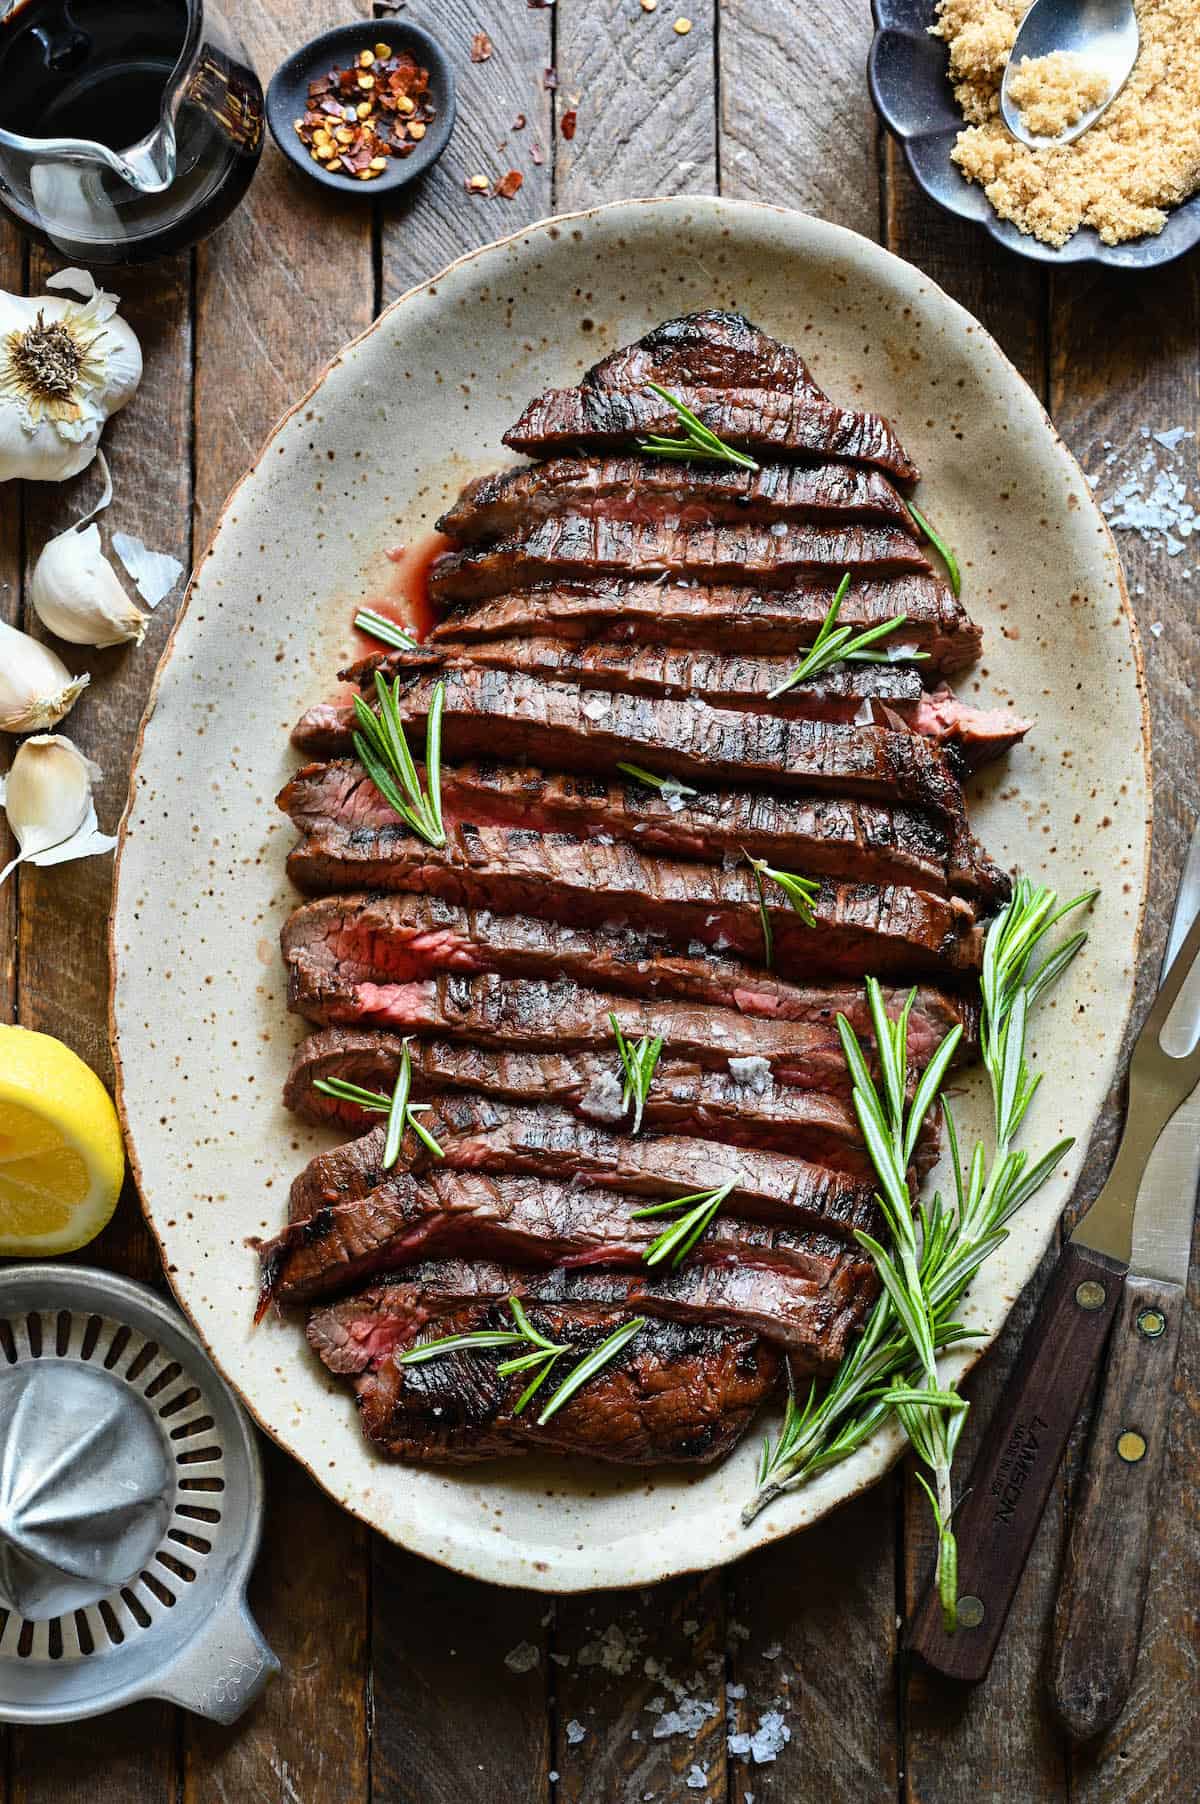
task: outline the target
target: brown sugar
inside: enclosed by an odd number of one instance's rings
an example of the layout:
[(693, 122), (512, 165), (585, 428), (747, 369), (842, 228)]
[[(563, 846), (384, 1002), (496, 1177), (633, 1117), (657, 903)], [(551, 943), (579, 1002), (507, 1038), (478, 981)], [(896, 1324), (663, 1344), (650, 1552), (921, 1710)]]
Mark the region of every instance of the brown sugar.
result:
[(1105, 101), (1109, 97), (1110, 85), (1106, 72), (1067, 52), (1058, 51), (1036, 59), (1025, 57), (1013, 68), (1008, 87), (1009, 97), (1020, 113), (1025, 129), (1033, 136), (1056, 137)]
[[(999, 115), (999, 88), (1017, 30), (1031, 0), (938, 0), (937, 21), (932, 30), (948, 44), (955, 96), (967, 122), (951, 155), (966, 177), (980, 184), (996, 211), (1026, 233), (1061, 247), (1082, 224), (1094, 227), (1106, 244), (1162, 231), (1168, 209), (1200, 188), (1200, 0), (1135, 0), (1142, 47), (1129, 83), (1098, 122), (1072, 145), (1029, 149), (1012, 138)], [(1098, 103), (1095, 71), (1065, 67), (1058, 56), (1026, 61), (1019, 75), (1017, 100), (1029, 130), (1051, 136)]]

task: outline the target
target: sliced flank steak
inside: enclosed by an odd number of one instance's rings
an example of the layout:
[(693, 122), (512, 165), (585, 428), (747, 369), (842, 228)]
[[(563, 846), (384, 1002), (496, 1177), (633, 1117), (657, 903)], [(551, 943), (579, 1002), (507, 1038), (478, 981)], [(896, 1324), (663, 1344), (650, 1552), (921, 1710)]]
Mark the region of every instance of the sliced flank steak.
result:
[[(443, 819), (456, 831), (465, 824), (501, 826), (634, 845), (640, 853), (720, 863), (756, 857), (780, 868), (871, 883), (903, 882), (938, 893), (946, 890), (999, 905), (1008, 898), (1010, 881), (971, 838), (951, 831), (943, 817), (918, 808), (830, 796), (779, 795), (741, 790), (661, 791), (638, 778), (559, 774), (495, 764), (469, 763), (441, 769)], [(318, 834), (332, 826), (352, 835), (355, 861), (386, 857), (409, 831), (355, 759), (303, 767), (277, 799), (302, 833)]]
[[(827, 614), (841, 576), (829, 575), (786, 590), (732, 585), (708, 586), (657, 581), (599, 580), (573, 584), (545, 584), (451, 610), (431, 631), (432, 641), (470, 642), (524, 635), (693, 647), (744, 655), (795, 657), (798, 647), (811, 643)], [(928, 656), (923, 668), (929, 675), (953, 674), (978, 659), (983, 635), (944, 582), (931, 574), (909, 574), (852, 584), (839, 610), (838, 621), (860, 631), (905, 615), (903, 638)]]
[[(681, 436), (678, 414), (646, 385), (655, 381), (695, 413), (708, 428), (728, 444), (759, 457), (799, 455), (856, 460), (881, 467), (901, 481), (914, 481), (920, 473), (884, 418), (839, 407), (824, 395), (797, 354), (767, 338), (740, 316), (709, 311), (668, 323), (589, 371), (578, 388), (552, 389), (531, 403), (503, 439), (508, 446), (532, 456), (549, 456), (566, 449), (602, 450), (634, 447), (645, 434)], [(767, 374), (790, 367), (792, 374), (777, 381)], [(731, 352), (731, 338), (741, 339), (741, 348)]]
[(681, 700), (599, 692), (564, 682), (548, 683), (509, 672), (468, 668), (403, 680), (396, 689), (398, 713), (405, 728), (422, 737), (435, 690), (444, 686), (443, 755), (448, 764), (478, 758), (613, 776), (620, 761), (663, 771), (695, 786), (763, 786), (902, 802), (939, 812), (958, 825), (965, 813), (961, 786), (942, 749), (917, 733), (876, 726), (859, 727), (714, 708), (698, 699)]
[[(405, 1461), (440, 1464), (473, 1462), (497, 1456), (555, 1452), (641, 1466), (677, 1462), (693, 1465), (715, 1462), (731, 1451), (778, 1382), (779, 1353), (752, 1333), (691, 1321), (648, 1317), (636, 1337), (543, 1426), (537, 1424), (542, 1394), (521, 1413), (517, 1409), (529, 1380), (528, 1373), (500, 1374), (505, 1352), (459, 1351), (412, 1366), (388, 1359), (353, 1382), (363, 1433), (376, 1449)], [(600, 1303), (566, 1306), (530, 1305), (529, 1317), (538, 1333), (573, 1350), (565, 1358), (573, 1364), (601, 1346), (612, 1332), (635, 1317), (632, 1310)], [(476, 1303), (442, 1319), (438, 1327), (448, 1335), (512, 1325), (507, 1307)]]
[(629, 927), (663, 935), (684, 950), (694, 941), (764, 962), (764, 911), (770, 923), (775, 967), (786, 976), (921, 974), (949, 979), (979, 970), (981, 938), (974, 911), (965, 900), (892, 884), (843, 884), (823, 879), (811, 902), (813, 925), (807, 924), (775, 881), (766, 878), (761, 902), (754, 871), (745, 863), (730, 868), (649, 857), (627, 844), (508, 827), (446, 822), (447, 844), (435, 849), (411, 834), (361, 833), (332, 821), (317, 824), (289, 854), (288, 871), (297, 886), (313, 894), (366, 886), (438, 896), (463, 906), (542, 916), (572, 927)]
[[(606, 1271), (595, 1267), (569, 1267), (546, 1270), (476, 1260), (447, 1259), (419, 1263), (339, 1301), (317, 1307), (309, 1315), (308, 1339), (329, 1370), (349, 1375), (369, 1371), (420, 1339), (443, 1335), (442, 1318), (476, 1304), (502, 1304), (513, 1295), (530, 1303), (615, 1306), (665, 1319), (763, 1334), (768, 1340), (782, 1335), (797, 1346), (805, 1332), (803, 1323), (815, 1319), (841, 1350), (873, 1299), (873, 1284), (849, 1294), (831, 1288), (815, 1305), (810, 1294), (798, 1291), (792, 1274), (768, 1268), (689, 1264), (675, 1270)], [(809, 1351), (792, 1352), (797, 1370), (821, 1369), (826, 1361), (808, 1333)]]
[[(845, 1096), (777, 1083), (765, 1061), (751, 1056), (708, 1071), (693, 1061), (659, 1058), (644, 1106), (644, 1129), (772, 1150), (866, 1176), (869, 1165), (854, 1112)], [(448, 1091), (468, 1091), (512, 1103), (550, 1105), (611, 1128), (631, 1125), (632, 1110), (624, 1105), (621, 1069), (615, 1050), (606, 1054), (491, 1049), (434, 1039), (410, 1041), (413, 1097), (419, 1100)], [(396, 1035), (382, 1030), (329, 1028), (309, 1036), (295, 1050), (284, 1093), (284, 1104), (307, 1120), (332, 1123), (354, 1134), (377, 1126), (379, 1114), (315, 1088), (318, 1082), (336, 1079), (390, 1097), (400, 1071), (401, 1042)]]
[(678, 518), (681, 522), (773, 524), (780, 521), (886, 522), (914, 535), (917, 530), (905, 503), (883, 473), (835, 461), (804, 464), (764, 463), (757, 471), (709, 463), (682, 463), (636, 454), (619, 456), (559, 456), (538, 464), (497, 471), (468, 483), (450, 509), (437, 521), (437, 529), (465, 545), (511, 536), (530, 524), (564, 513), (602, 513), (613, 519), (649, 520)]
[(650, 579), (662, 576), (711, 583), (745, 582), (786, 589), (814, 573), (829, 572), (836, 583), (847, 570), (856, 578), (913, 572), (930, 575), (930, 561), (910, 533), (892, 525), (821, 526), (779, 522), (774, 526), (647, 523), (587, 514), (563, 514), (535, 523), (496, 545), (445, 553), (434, 562), (429, 575), (429, 594), (437, 611), (539, 584), (609, 578)]
[[(400, 1026), (408, 1009), (425, 1007), (419, 987), (425, 980), (451, 975), (521, 979), (607, 992), (625, 1033), (661, 1033), (678, 1056), (695, 1057), (698, 1045), (711, 1048), (706, 1065), (759, 1052), (802, 1060), (805, 1048), (797, 1036), (772, 1032), (796, 1025), (820, 1030), (820, 1045), (835, 1044), (835, 1014), (844, 1012), (861, 1036), (869, 1031), (861, 984), (845, 983), (792, 984), (775, 973), (697, 944), (675, 954), (660, 937), (619, 930), (570, 930), (533, 917), (462, 908), (428, 895), (359, 894), (321, 898), (296, 909), (281, 931), (281, 946), (290, 981), (290, 1007), (319, 1022), (357, 1022), (392, 1009)], [(909, 1023), (910, 1054), (922, 1068), (950, 1027), (963, 1025), (963, 1057), (976, 1055), (979, 1007), (971, 998), (920, 985)], [(659, 1026), (636, 1027), (639, 1006), (626, 997), (649, 999)], [(574, 1047), (611, 1049), (611, 1027), (594, 1042), (585, 1026)], [(900, 1007), (904, 991), (887, 992), (889, 1010)], [(707, 1041), (700, 1030), (706, 1018), (714, 1025)], [(408, 985), (419, 986), (410, 999), (402, 994)]]

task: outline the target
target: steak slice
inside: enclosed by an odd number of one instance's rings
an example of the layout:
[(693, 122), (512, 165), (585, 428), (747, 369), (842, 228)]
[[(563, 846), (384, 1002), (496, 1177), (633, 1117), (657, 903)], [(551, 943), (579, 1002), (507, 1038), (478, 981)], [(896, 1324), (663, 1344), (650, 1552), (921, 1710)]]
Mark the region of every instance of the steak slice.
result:
[(398, 711), (404, 726), (422, 736), (435, 689), (444, 683), (443, 753), (449, 763), (476, 758), (612, 776), (619, 761), (643, 764), (695, 785), (769, 786), (905, 802), (941, 813), (958, 826), (966, 819), (961, 787), (941, 748), (917, 734), (872, 726), (857, 727), (714, 708), (693, 697), (687, 701), (591, 691), (569, 683), (550, 683), (504, 671), (461, 669), (437, 679), (421, 675), (397, 686)]
[[(568, 681), (590, 688), (679, 699), (694, 695), (714, 706), (871, 725), (870, 704), (877, 702), (906, 717), (916, 714), (926, 694), (917, 665), (900, 661), (838, 666), (772, 700), (768, 690), (786, 681), (796, 667), (798, 657), (763, 659), (682, 648), (640, 646), (634, 642), (587, 644), (557, 637), (517, 637), (480, 643), (439, 641), (408, 651), (374, 653), (339, 674), (344, 681), (357, 683), (370, 695), (376, 668), (389, 677), (471, 668), (502, 670), (547, 681)], [(951, 737), (958, 729), (956, 721), (926, 714), (934, 737)]]
[(682, 522), (771, 524), (778, 521), (857, 522), (884, 521), (916, 536), (915, 524), (896, 488), (878, 471), (835, 462), (808, 464), (764, 463), (756, 472), (727, 465), (675, 462), (642, 455), (587, 457), (567, 455), (534, 465), (503, 470), (472, 480), (437, 523), (438, 530), (467, 545), (510, 536), (526, 526), (562, 513), (601, 513), (612, 519), (647, 521), (679, 517)]
[[(861, 1037), (871, 1030), (860, 986), (848, 984), (794, 985), (769, 972), (697, 945), (675, 955), (659, 937), (625, 931), (562, 929), (533, 917), (466, 909), (424, 895), (351, 894), (315, 900), (295, 910), (280, 934), (290, 982), (290, 1007), (318, 1021), (355, 1021), (394, 1007), (400, 1026), (408, 1009), (429, 1006), (421, 981), (450, 974), (543, 980), (548, 989), (567, 983), (582, 1000), (589, 988), (612, 993), (597, 1015), (589, 1000), (585, 1016), (576, 1019), (576, 1049), (613, 1051), (603, 1008), (616, 1009), (625, 1033), (663, 1033), (669, 1050), (694, 1059), (705, 1046), (704, 1065), (723, 1065), (726, 1058), (767, 1054), (801, 1061), (819, 1046), (835, 1048), (838, 1074), (845, 1075), (833, 1025), (837, 1012), (845, 1013)], [(921, 985), (909, 1020), (910, 1054), (922, 1068), (950, 1027), (963, 1024), (963, 1057), (976, 1054), (979, 1011), (974, 1000)], [(625, 994), (654, 1000), (653, 1025), (636, 1026), (641, 1016)], [(821, 1030), (806, 1043), (788, 1028), (794, 1024)], [(886, 993), (890, 1013), (902, 1006), (903, 992)], [(605, 1023), (590, 1040), (593, 1019)], [(417, 985), (409, 999), (401, 993), (408, 985)]]
[(785, 589), (813, 573), (852, 574), (932, 573), (928, 558), (908, 531), (888, 524), (827, 526), (777, 522), (774, 526), (647, 523), (599, 514), (559, 514), (528, 526), (516, 537), (485, 547), (445, 553), (430, 567), (429, 592), (435, 608), (475, 601), (540, 583), (610, 577), (636, 580), (663, 576), (712, 583), (745, 582)]
[[(732, 790), (664, 794), (634, 778), (616, 780), (476, 763), (441, 769), (443, 818), (456, 833), (466, 824), (507, 826), (542, 833), (627, 842), (642, 852), (717, 863), (754, 856), (777, 866), (860, 881), (906, 883), (940, 893), (946, 890), (1002, 904), (1010, 892), (1010, 882), (975, 842), (950, 833), (944, 819), (917, 808), (826, 796), (784, 796)], [(302, 833), (315, 834), (335, 825), (352, 834), (356, 857), (388, 859), (392, 846), (410, 837), (407, 829), (355, 760), (307, 766), (295, 775), (277, 799)]]
[(646, 857), (631, 845), (497, 826), (446, 822), (447, 843), (435, 849), (411, 834), (360, 833), (333, 821), (316, 824), (288, 855), (288, 872), (298, 887), (313, 894), (362, 886), (438, 895), (461, 905), (543, 916), (571, 926), (626, 926), (661, 934), (685, 949), (694, 940), (754, 960), (763, 954), (763, 910), (770, 918), (776, 968), (788, 977), (918, 973), (951, 977), (980, 968), (981, 932), (966, 901), (900, 885), (842, 884), (824, 879), (811, 904), (815, 925), (806, 925), (779, 886), (767, 879), (761, 904), (754, 872), (746, 865), (729, 868)]
[(667, 389), (728, 444), (758, 455), (805, 454), (877, 464), (901, 480), (914, 481), (919, 473), (886, 419), (841, 408), (826, 398), (797, 354), (761, 333), (740, 316), (708, 311), (665, 323), (622, 352), (616, 353), (589, 371), (578, 388), (551, 389), (530, 404), (503, 440), (511, 448), (540, 457), (568, 448), (602, 449), (628, 447), (647, 433), (680, 436), (678, 415), (645, 385), (652, 381)]
[[(505, 1353), (462, 1350), (409, 1367), (389, 1357), (354, 1381), (362, 1428), (368, 1441), (385, 1453), (417, 1463), (461, 1463), (531, 1452), (560, 1452), (625, 1464), (712, 1463), (730, 1452), (777, 1383), (780, 1355), (752, 1333), (698, 1321), (648, 1318), (636, 1337), (541, 1428), (535, 1405), (516, 1413), (529, 1374), (500, 1375)], [(570, 1344), (572, 1364), (600, 1346), (633, 1312), (614, 1304), (529, 1304), (533, 1328), (556, 1344)], [(508, 1309), (496, 1303), (474, 1302), (438, 1321), (447, 1335), (512, 1325)]]
[[(874, 1179), (868, 1167), (851, 1173), (763, 1149), (738, 1147), (675, 1135), (641, 1135), (612, 1130), (549, 1104), (521, 1104), (476, 1094), (446, 1091), (426, 1105), (420, 1121), (442, 1149), (438, 1159), (411, 1130), (405, 1134), (396, 1162), (389, 1172), (382, 1165), (387, 1128), (382, 1122), (344, 1147), (316, 1155), (294, 1182), (288, 1221), (294, 1226), (318, 1215), (329, 1206), (377, 1199), (403, 1175), (441, 1178), (449, 1172), (524, 1174), (550, 1182), (584, 1183), (584, 1195), (598, 1186), (651, 1201), (668, 1200), (734, 1182), (723, 1213), (787, 1227), (815, 1227), (846, 1235), (863, 1226), (875, 1233), (881, 1223), (874, 1201)], [(926, 1170), (937, 1157), (937, 1128), (930, 1126), (913, 1161)], [(666, 1224), (660, 1221), (648, 1234), (652, 1240)]]
[[(787, 1153), (837, 1169), (867, 1176), (868, 1163), (852, 1108), (845, 1097), (778, 1084), (765, 1061), (750, 1056), (722, 1069), (706, 1070), (693, 1061), (659, 1058), (644, 1109), (645, 1128)], [(434, 1039), (411, 1041), (412, 1093), (417, 1100), (461, 1089), (513, 1103), (551, 1105), (602, 1125), (630, 1124), (630, 1111), (623, 1106), (620, 1064), (614, 1052), (566, 1055), (558, 1052), (501, 1051)], [(336, 1078), (390, 1096), (400, 1069), (401, 1041), (387, 1031), (331, 1028), (309, 1036), (296, 1048), (284, 1092), (285, 1105), (309, 1121), (331, 1123), (357, 1134), (377, 1125), (378, 1116), (354, 1103), (332, 1097), (315, 1088), (317, 1081)]]
[[(801, 644), (810, 644), (830, 609), (838, 578), (813, 579), (789, 590), (607, 579), (574, 584), (544, 584), (450, 611), (432, 630), (432, 640), (475, 641), (519, 635), (549, 635), (582, 640), (632, 640), (653, 645), (697, 646), (716, 652), (793, 657)], [(839, 610), (838, 621), (859, 630), (905, 615), (904, 638), (928, 655), (927, 672), (950, 674), (971, 665), (979, 656), (983, 635), (944, 582), (932, 574), (853, 583)]]
[[(402, 1173), (364, 1197), (322, 1209), (307, 1220), (293, 1223), (259, 1247), (261, 1270), (258, 1317), (273, 1303), (283, 1307), (344, 1293), (381, 1274), (400, 1270), (427, 1258), (478, 1258), (540, 1266), (644, 1268), (644, 1256), (665, 1225), (663, 1219), (635, 1220), (640, 1198), (517, 1174), (488, 1175), (437, 1170), (418, 1179)], [(844, 1306), (861, 1291), (875, 1291), (874, 1269), (867, 1254), (843, 1238), (819, 1230), (766, 1226), (717, 1217), (689, 1257), (699, 1265), (720, 1264), (769, 1272), (788, 1282), (770, 1286), (770, 1294), (788, 1298), (792, 1314), (774, 1328), (771, 1335), (801, 1354), (819, 1338), (811, 1312), (818, 1308), (818, 1323), (830, 1298)], [(864, 1223), (874, 1205), (863, 1208)]]

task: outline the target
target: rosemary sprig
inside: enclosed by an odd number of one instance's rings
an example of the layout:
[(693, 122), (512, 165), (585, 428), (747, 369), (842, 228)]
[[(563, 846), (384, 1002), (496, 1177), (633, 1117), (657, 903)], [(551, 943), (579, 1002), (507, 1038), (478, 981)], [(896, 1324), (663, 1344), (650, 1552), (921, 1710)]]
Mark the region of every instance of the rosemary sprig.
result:
[(398, 700), (401, 680), (397, 676), (390, 691), (382, 673), (376, 669), (373, 677), (380, 711), (376, 714), (361, 696), (354, 697), (354, 711), (361, 730), (352, 736), (357, 758), (388, 803), (415, 833), (435, 848), (446, 845), (440, 797), (441, 723), (445, 699), (445, 684), (437, 682), (427, 718), (425, 760), (428, 791), (422, 789), (400, 719)]
[(444, 1158), (444, 1152), (433, 1136), (417, 1119), (415, 1111), (427, 1109), (427, 1104), (410, 1104), (411, 1082), (411, 1057), (407, 1037), (402, 1043), (400, 1071), (391, 1097), (379, 1092), (371, 1091), (341, 1079), (315, 1079), (313, 1088), (338, 1100), (350, 1102), (368, 1111), (385, 1113), (388, 1118), (384, 1151), (381, 1163), (384, 1170), (390, 1170), (396, 1164), (405, 1130), (410, 1127), (435, 1158)]
[(616, 768), (623, 773), (657, 790), (668, 803), (674, 798), (681, 799), (698, 794), (697, 790), (684, 784), (674, 776), (660, 777), (634, 764), (627, 762), (618, 762)]
[(909, 512), (920, 530), (938, 553), (945, 565), (953, 595), (958, 598), (961, 592), (961, 572), (956, 558), (950, 547), (918, 509), (910, 502), (906, 502)]
[(396, 649), (415, 650), (418, 646), (418, 641), (391, 619), (370, 608), (362, 608), (354, 615), (354, 624), (357, 629)]
[(992, 1094), (996, 1142), (990, 1166), (982, 1143), (964, 1167), (951, 1111), (942, 1097), (955, 1195), (952, 1208), (937, 1193), (912, 1216), (906, 1172), (921, 1125), (940, 1088), (959, 1029), (943, 1040), (906, 1109), (908, 1001), (897, 1022), (888, 1021), (879, 984), (867, 981), (883, 1091), (876, 1087), (851, 1027), (839, 1017), (839, 1028), (853, 1080), (856, 1111), (880, 1182), (880, 1199), (893, 1239), (888, 1250), (862, 1232), (856, 1238), (873, 1254), (884, 1288), (861, 1337), (820, 1400), (812, 1387), (804, 1403), (789, 1395), (779, 1438), (764, 1445), (756, 1492), (742, 1514), (747, 1522), (773, 1499), (852, 1454), (893, 1412), (921, 1459), (932, 1469), (936, 1488), (928, 1487), (938, 1532), (938, 1587), (948, 1628), (956, 1618), (956, 1546), (952, 1528), (951, 1465), (967, 1406), (938, 1376), (935, 1357), (973, 1336), (953, 1316), (974, 1274), (1007, 1236), (1007, 1219), (1039, 1189), (1074, 1142), (1065, 1138), (1033, 1162), (1014, 1144), (1038, 1085), (1024, 1058), (1029, 1009), (1068, 967), (1087, 937), (1078, 931), (1030, 972), (1032, 952), (1063, 916), (1095, 899), (1094, 889), (1059, 907), (1054, 892), (1021, 879), (1008, 906), (988, 929), (983, 963), (981, 1041)]
[(757, 890), (764, 945), (764, 964), (768, 970), (773, 966), (774, 943), (763, 879), (768, 878), (780, 886), (807, 927), (816, 928), (817, 922), (813, 905), (820, 892), (820, 882), (773, 868), (764, 861), (744, 853), (754, 873)]
[(615, 1330), (596, 1348), (575, 1366), (555, 1392), (538, 1417), (538, 1425), (542, 1426), (592, 1377), (615, 1358), (646, 1324), (646, 1318), (638, 1316), (630, 1319)]
[(751, 470), (758, 470), (760, 465), (750, 456), (727, 445), (700, 420), (696, 414), (675, 396), (658, 384), (651, 382), (645, 386), (672, 407), (687, 430), (684, 437), (676, 438), (654, 435), (639, 440), (640, 449), (650, 454), (671, 459), (725, 462)]
[[(515, 1325), (513, 1330), (480, 1330), (442, 1337), (414, 1346), (401, 1355), (397, 1363), (404, 1365), (423, 1363), (457, 1350), (482, 1351), (528, 1344), (534, 1351), (502, 1361), (495, 1370), (503, 1377), (530, 1369), (535, 1374), (513, 1408), (514, 1415), (520, 1414), (551, 1372), (558, 1359), (574, 1349), (574, 1343), (554, 1343), (533, 1327), (519, 1298), (510, 1295), (507, 1303)], [(600, 1345), (578, 1362), (553, 1394), (537, 1419), (539, 1427), (545, 1424), (589, 1379), (611, 1362), (646, 1324), (646, 1317), (632, 1317), (611, 1333)]]
[[(803, 651), (802, 660), (785, 679), (768, 692), (768, 699), (776, 699), (800, 683), (840, 663), (847, 662), (887, 663), (896, 661), (888, 652), (873, 652), (865, 649), (905, 624), (907, 616), (903, 614), (854, 634), (852, 627), (836, 625), (839, 609), (851, 585), (851, 574), (847, 571), (841, 580), (812, 645)], [(929, 654), (913, 651), (905, 654), (907, 661), (923, 661)]]
[(672, 1267), (678, 1267), (701, 1237), (738, 1181), (736, 1176), (717, 1188), (691, 1194), (634, 1211), (634, 1220), (652, 1218), (685, 1208), (688, 1212), (654, 1240), (643, 1255), (646, 1265), (655, 1266), (670, 1256)]
[(644, 1106), (664, 1043), (662, 1037), (643, 1036), (634, 1047), (625, 1039), (614, 1012), (610, 1011), (608, 1017), (616, 1040), (624, 1077), (622, 1108), (628, 1110), (632, 1102), (634, 1108), (633, 1135), (638, 1133), (642, 1124)]

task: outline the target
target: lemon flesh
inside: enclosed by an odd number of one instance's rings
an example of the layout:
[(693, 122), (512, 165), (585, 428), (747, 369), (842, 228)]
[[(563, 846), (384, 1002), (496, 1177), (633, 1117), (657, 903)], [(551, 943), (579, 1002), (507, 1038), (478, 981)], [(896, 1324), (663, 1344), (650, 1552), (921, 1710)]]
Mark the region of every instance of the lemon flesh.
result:
[(110, 1220), (119, 1197), (124, 1170), (123, 1144), (115, 1107), (99, 1079), (77, 1055), (53, 1037), (15, 1026), (0, 1026), (0, 1256), (53, 1256), (85, 1246)]

